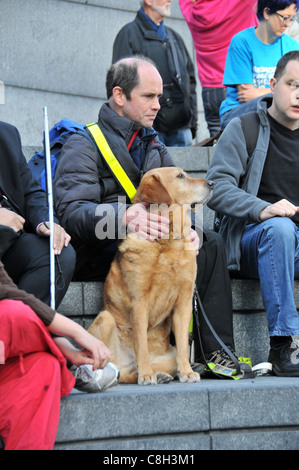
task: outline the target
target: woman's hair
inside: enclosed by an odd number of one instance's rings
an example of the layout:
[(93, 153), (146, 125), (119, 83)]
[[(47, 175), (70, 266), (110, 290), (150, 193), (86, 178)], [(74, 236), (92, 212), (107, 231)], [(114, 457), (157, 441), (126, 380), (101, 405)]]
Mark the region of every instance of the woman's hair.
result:
[(154, 62), (150, 59), (146, 57), (142, 56), (134, 56), (119, 60), (109, 68), (106, 78), (106, 89), (107, 99), (109, 100), (113, 93), (114, 87), (119, 86), (123, 91), (127, 99), (130, 99), (131, 91), (139, 84), (140, 80), (138, 68), (141, 63), (147, 62), (155, 67)]
[(264, 10), (266, 7), (269, 11), (270, 16), (271, 15), (275, 13), (279, 10), (283, 10), (293, 4), (297, 5), (296, 6), (297, 9), (298, 7), (299, 0), (258, 0), (257, 12), (257, 16), (260, 21), (264, 19)]

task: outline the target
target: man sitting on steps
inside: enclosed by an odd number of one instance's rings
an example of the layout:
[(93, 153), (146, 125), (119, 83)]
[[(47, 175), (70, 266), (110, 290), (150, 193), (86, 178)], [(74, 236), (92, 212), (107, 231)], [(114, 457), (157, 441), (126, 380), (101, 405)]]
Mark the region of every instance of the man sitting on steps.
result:
[[(233, 119), (223, 133), (217, 145), (207, 176), (215, 182), (215, 188), (209, 206), (223, 215), (220, 226), (220, 232), (226, 243), (229, 269), (238, 272), (242, 277), (260, 279), (263, 300), (267, 315), (270, 340), (270, 351), (269, 360), (272, 364), (274, 374), (280, 376), (299, 376), (299, 347), (292, 337), (299, 334), (298, 314), (294, 299), (294, 278), (299, 278), (298, 248), (299, 244), (299, 187), (298, 183), (299, 165), (298, 153), (299, 143), (299, 51), (290, 51), (278, 61), (274, 77), (270, 81), (273, 98), (260, 98), (257, 112), (244, 115), (243, 127), (241, 118)], [(258, 143), (254, 141), (252, 157), (248, 152), (246, 141), (246, 132), (248, 128), (252, 136), (257, 129)]]
[[(168, 232), (168, 220), (147, 212), (143, 204), (138, 204), (138, 213), (120, 184), (113, 176), (104, 159), (84, 135), (72, 135), (63, 147), (54, 182), (55, 201), (58, 215), (62, 224), (71, 235), (77, 253), (76, 280), (104, 280), (117, 249), (118, 239), (123, 237), (127, 230), (134, 231), (139, 227), (139, 235), (151, 241)], [(108, 102), (100, 108), (98, 123), (113, 152), (136, 188), (143, 174), (152, 168), (175, 166), (166, 148), (160, 141), (152, 126), (160, 107), (159, 98), (163, 89), (162, 79), (155, 65), (147, 58), (136, 56), (118, 61), (107, 72), (106, 85)], [(203, 245), (199, 247), (199, 238), (196, 230), (192, 230), (194, 249), (198, 251), (198, 265), (197, 286), (207, 315), (224, 343), (233, 350), (232, 301), (230, 281), (226, 264), (226, 258), (222, 238), (214, 231), (206, 231), (203, 235)], [(206, 357), (226, 365), (232, 365), (232, 360), (220, 349), (217, 341), (211, 333), (203, 318), (200, 318), (202, 340)], [(115, 231), (110, 238), (108, 232), (103, 238), (97, 229), (104, 222), (115, 227)], [(197, 341), (196, 346), (196, 361), (203, 361)]]

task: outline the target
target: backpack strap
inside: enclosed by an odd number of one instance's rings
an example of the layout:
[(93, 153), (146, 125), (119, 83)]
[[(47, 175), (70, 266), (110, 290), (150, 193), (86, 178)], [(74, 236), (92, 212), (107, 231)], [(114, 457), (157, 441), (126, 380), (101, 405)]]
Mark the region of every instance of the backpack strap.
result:
[(130, 199), (133, 203), (133, 198), (136, 192), (136, 189), (113, 153), (103, 133), (97, 123), (92, 123), (85, 126), (91, 134), (108, 166), (119, 183), (123, 188)]
[[(253, 154), (256, 147), (259, 135), (260, 127), (260, 120), (258, 115), (256, 111), (243, 114), (239, 116), (241, 123), (241, 125), (245, 140), (246, 144), (246, 148), (248, 156), (247, 166)], [(222, 214), (216, 212), (214, 220), (214, 231), (218, 232), (220, 228), (222, 218)]]
[(242, 130), (245, 138), (248, 157), (251, 158), (256, 147), (258, 139), (260, 127), (260, 121), (257, 112), (253, 111), (239, 116), (241, 123)]

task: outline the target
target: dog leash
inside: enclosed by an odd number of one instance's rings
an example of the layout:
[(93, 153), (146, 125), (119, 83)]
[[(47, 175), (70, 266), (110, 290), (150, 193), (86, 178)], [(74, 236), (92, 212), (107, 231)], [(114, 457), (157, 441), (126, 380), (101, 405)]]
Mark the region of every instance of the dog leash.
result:
[(211, 371), (215, 376), (223, 378), (227, 378), (227, 377), (216, 374), (213, 370), (209, 365), (206, 359), (203, 347), (200, 331), (199, 313), (198, 308), (201, 310), (203, 317), (211, 332), (227, 355), (228, 355), (234, 364), (236, 369), (236, 375), (242, 374), (239, 361), (229, 349), (223, 342), (214, 329), (209, 320), (203, 307), (198, 291), (197, 287), (196, 285), (194, 289), (193, 300), (193, 315), (195, 319), (199, 341), (200, 348), (202, 356), (209, 371)]

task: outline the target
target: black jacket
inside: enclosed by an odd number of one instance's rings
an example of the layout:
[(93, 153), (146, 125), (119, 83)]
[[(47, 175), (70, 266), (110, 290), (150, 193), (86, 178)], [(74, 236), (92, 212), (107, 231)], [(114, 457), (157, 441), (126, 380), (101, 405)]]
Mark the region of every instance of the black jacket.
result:
[(38, 225), (43, 221), (48, 220), (47, 199), (47, 195), (38, 184), (32, 174), (27, 164), (25, 157), (22, 152), (20, 135), (17, 129), (13, 126), (7, 123), (0, 121), (0, 192), (6, 196), (14, 210), (25, 219), (24, 229), (29, 232), (35, 233)]
[[(57, 213), (63, 226), (72, 237), (73, 242), (91, 244), (97, 241), (96, 226), (104, 218), (116, 231), (116, 236), (120, 237), (120, 223), (124, 211), (130, 203), (123, 189), (111, 174), (103, 158), (90, 140), (81, 135), (72, 135), (63, 147), (59, 164), (56, 173), (54, 183), (55, 200)], [(159, 140), (156, 133), (152, 128), (144, 129), (144, 136), (141, 143), (145, 146), (145, 160), (141, 170), (135, 165), (127, 148), (133, 134), (138, 127), (135, 123), (115, 113), (106, 102), (102, 107), (99, 114), (99, 125), (105, 136), (113, 153), (137, 189), (142, 174), (151, 169), (168, 166), (175, 166), (166, 148)]]
[[(175, 81), (175, 70), (174, 63), (171, 52), (169, 40), (164, 41), (156, 32), (152, 30), (146, 19), (139, 11), (134, 21), (126, 25), (121, 29), (116, 37), (113, 47), (113, 63), (122, 58), (134, 55), (143, 55), (154, 61), (163, 80), (165, 95), (171, 84), (174, 91), (177, 88), (172, 85)], [(195, 130), (197, 127), (197, 107), (196, 84), (194, 66), (192, 61), (181, 36), (169, 27), (165, 27), (167, 36), (172, 35), (177, 53), (180, 70), (182, 77), (182, 85), (183, 92), (190, 106), (191, 118), (183, 127), (190, 128)], [(154, 124), (154, 128), (158, 131), (164, 130), (162, 127), (162, 122), (161, 109), (156, 118)], [(169, 129), (170, 132), (177, 129)]]

